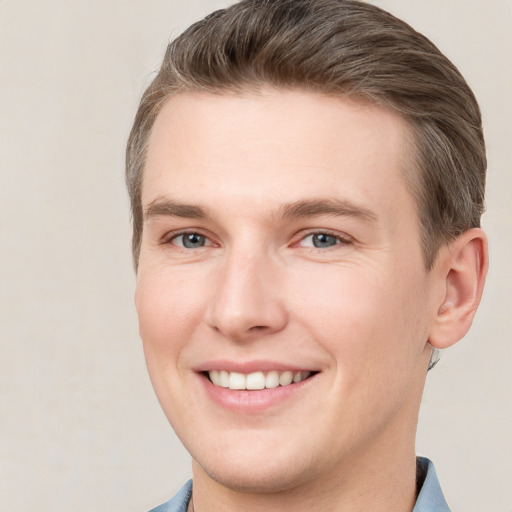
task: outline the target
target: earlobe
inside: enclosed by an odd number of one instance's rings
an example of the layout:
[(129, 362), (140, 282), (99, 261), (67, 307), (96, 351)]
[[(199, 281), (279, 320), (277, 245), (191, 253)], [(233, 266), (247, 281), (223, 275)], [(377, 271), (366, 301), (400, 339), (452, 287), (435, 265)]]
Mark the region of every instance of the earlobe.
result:
[(462, 233), (450, 246), (446, 247), (445, 254), (437, 261), (435, 272), (439, 277), (443, 291), (442, 301), (437, 306), (437, 310), (430, 332), (429, 341), (432, 346), (439, 349), (447, 348), (461, 339), (469, 329), (479, 304), (483, 291), (488, 265), (487, 237), (480, 228), (475, 228)]

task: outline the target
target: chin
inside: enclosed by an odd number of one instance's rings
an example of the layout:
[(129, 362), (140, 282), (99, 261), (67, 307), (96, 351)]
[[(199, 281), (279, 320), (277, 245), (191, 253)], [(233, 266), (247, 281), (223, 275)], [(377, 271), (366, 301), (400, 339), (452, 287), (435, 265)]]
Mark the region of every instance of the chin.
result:
[(245, 493), (275, 493), (290, 490), (306, 482), (310, 478), (305, 460), (298, 456), (296, 451), (290, 456), (276, 457), (274, 452), (261, 449), (256, 453), (248, 454), (242, 450), (230, 450), (231, 453), (224, 452), (221, 457), (194, 459), (194, 470), (199, 469), (215, 482), (234, 491)]
[(298, 486), (308, 479), (299, 471), (291, 472), (289, 468), (284, 469), (268, 468), (264, 471), (255, 471), (244, 464), (241, 467), (230, 464), (229, 468), (215, 468), (203, 467), (202, 470), (213, 480), (219, 484), (234, 491), (242, 493), (252, 493), (263, 494), (283, 492), (290, 490)]

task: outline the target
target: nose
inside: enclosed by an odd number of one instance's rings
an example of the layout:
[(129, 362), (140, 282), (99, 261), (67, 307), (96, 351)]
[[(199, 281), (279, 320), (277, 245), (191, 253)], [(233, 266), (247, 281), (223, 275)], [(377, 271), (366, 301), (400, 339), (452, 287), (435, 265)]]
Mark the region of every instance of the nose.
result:
[(207, 319), (211, 327), (230, 339), (237, 341), (247, 341), (251, 339), (279, 332), (287, 325), (288, 318), (279, 284), (280, 278), (277, 266), (270, 256), (262, 254), (258, 256), (232, 253), (227, 257), (217, 278), (217, 284), (208, 308)]

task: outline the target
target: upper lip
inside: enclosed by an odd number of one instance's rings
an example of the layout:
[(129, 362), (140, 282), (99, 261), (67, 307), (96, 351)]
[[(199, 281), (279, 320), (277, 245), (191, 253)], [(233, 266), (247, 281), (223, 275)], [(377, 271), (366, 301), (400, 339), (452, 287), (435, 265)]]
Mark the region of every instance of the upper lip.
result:
[(273, 370), (281, 372), (288, 371), (296, 372), (301, 371), (317, 371), (317, 370), (307, 366), (284, 363), (276, 361), (266, 360), (236, 361), (215, 359), (217, 360), (204, 361), (194, 369), (198, 372), (205, 372), (215, 370), (224, 370), (230, 372), (236, 372), (244, 374), (248, 374), (260, 371), (264, 372)]

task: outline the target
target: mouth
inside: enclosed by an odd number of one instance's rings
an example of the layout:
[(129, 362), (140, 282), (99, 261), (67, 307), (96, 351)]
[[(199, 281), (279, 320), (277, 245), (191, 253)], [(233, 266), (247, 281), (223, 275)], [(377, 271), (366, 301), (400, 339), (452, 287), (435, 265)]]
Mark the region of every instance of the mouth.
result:
[(242, 390), (253, 391), (281, 387), (285, 387), (302, 382), (310, 378), (318, 372), (310, 371), (278, 371), (274, 370), (268, 371), (258, 371), (246, 374), (237, 372), (232, 372), (225, 370), (211, 370), (202, 372), (214, 386), (234, 390)]

